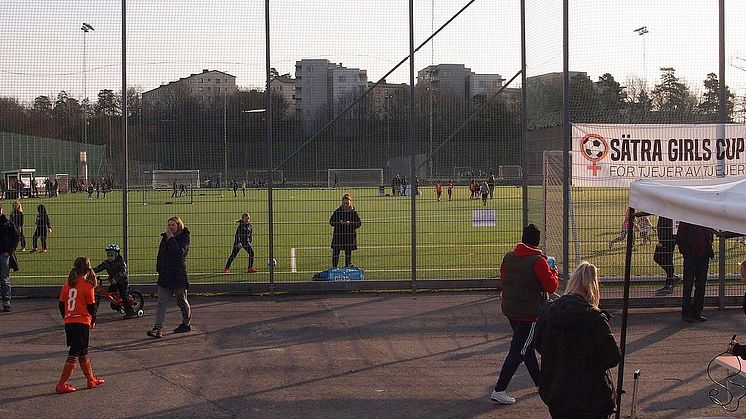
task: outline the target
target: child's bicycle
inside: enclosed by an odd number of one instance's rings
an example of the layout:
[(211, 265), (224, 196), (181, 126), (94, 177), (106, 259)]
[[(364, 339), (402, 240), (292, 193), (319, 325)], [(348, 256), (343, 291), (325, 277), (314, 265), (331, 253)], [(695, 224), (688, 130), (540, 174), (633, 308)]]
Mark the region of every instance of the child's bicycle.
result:
[[(104, 298), (110, 301), (110, 306), (112, 310), (125, 314), (120, 293), (115, 290), (109, 293), (102, 285), (102, 278), (98, 278), (100, 279), (99, 283), (95, 289), (96, 295), (96, 306), (98, 310), (99, 305)], [(143, 308), (144, 306), (144, 298), (141, 292), (133, 289), (127, 289), (127, 296), (134, 312), (141, 318), (144, 314)]]

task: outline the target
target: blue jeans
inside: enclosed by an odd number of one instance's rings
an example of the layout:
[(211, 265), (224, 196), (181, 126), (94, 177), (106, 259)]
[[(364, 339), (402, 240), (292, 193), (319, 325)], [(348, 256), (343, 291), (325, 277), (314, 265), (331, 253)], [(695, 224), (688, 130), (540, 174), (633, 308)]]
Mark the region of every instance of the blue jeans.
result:
[[(710, 260), (709, 256), (702, 256), (693, 258), (684, 258), (683, 269), (683, 285), (682, 308), (682, 316), (697, 316), (702, 314), (705, 294), (705, 287)], [(694, 288), (694, 297), (692, 302), (692, 288)]]
[(509, 319), (510, 324), (513, 330), (513, 335), (509, 352), (502, 366), (498, 380), (494, 388), (495, 391), (505, 391), (509, 383), (520, 364), (524, 363), (535, 385), (539, 387), (539, 367), (534, 348), (534, 336), (535, 322), (526, 322), (516, 321)]
[(2, 307), (10, 307), (11, 303), (11, 293), (10, 276), (9, 278), (10, 270), (10, 266), (9, 264), (10, 258), (8, 254), (0, 253), (0, 293), (2, 300)]

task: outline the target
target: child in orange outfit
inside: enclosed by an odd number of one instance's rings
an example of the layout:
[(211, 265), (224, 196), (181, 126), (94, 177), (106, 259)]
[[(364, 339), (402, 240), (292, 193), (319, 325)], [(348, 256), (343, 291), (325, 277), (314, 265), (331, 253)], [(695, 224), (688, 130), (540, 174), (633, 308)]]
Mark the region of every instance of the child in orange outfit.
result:
[(65, 324), (66, 342), (70, 349), (59, 381), (55, 389), (58, 394), (76, 391), (75, 387), (71, 386), (68, 381), (75, 367), (76, 359), (80, 364), (87, 381), (87, 388), (93, 388), (104, 383), (103, 379), (98, 378), (94, 375), (90, 361), (88, 357), (89, 329), (95, 324), (96, 312), (95, 298), (96, 276), (91, 267), (89, 259), (85, 257), (77, 257), (74, 262), (74, 267), (70, 272), (67, 280), (62, 289), (59, 299), (59, 309)]

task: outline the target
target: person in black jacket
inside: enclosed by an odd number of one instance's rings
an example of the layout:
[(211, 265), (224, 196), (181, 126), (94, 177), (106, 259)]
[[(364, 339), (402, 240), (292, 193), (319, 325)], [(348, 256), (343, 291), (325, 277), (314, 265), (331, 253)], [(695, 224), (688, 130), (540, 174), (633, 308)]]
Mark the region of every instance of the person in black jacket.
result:
[(255, 273), (259, 271), (253, 267), (254, 261), (254, 250), (252, 245), (253, 237), (253, 227), (250, 221), (250, 216), (248, 213), (244, 212), (239, 220), (237, 220), (238, 225), (235, 234), (232, 252), (227, 261), (224, 269), (224, 273), (230, 273), (230, 266), (242, 248), (245, 249), (248, 254), (248, 273)]
[(166, 309), (166, 304), (175, 297), (177, 305), (180, 309), (182, 314), (182, 323), (172, 332), (177, 333), (183, 333), (191, 330), (191, 310), (187, 296), (189, 285), (186, 266), (186, 259), (189, 251), (190, 239), (189, 231), (179, 217), (174, 216), (168, 219), (168, 224), (165, 232), (161, 234), (162, 238), (158, 249), (156, 268), (158, 275), (158, 297), (154, 327), (147, 332), (150, 337), (162, 338), (162, 326), (165, 319)]
[(47, 234), (52, 232), (52, 228), (50, 220), (44, 205), (40, 204), (37, 208), (37, 214), (35, 222), (35, 231), (32, 237), (33, 246), (32, 253), (35, 253), (39, 251), (37, 246), (39, 237), (41, 238), (42, 250), (43, 254), (47, 252)]
[(94, 273), (98, 273), (106, 270), (110, 284), (108, 292), (116, 290), (122, 298), (122, 306), (125, 311), (124, 319), (136, 318), (137, 316), (132, 307), (131, 303), (127, 297), (128, 284), (127, 265), (120, 253), (120, 247), (116, 244), (110, 244), (105, 247), (106, 255), (106, 259), (100, 264), (93, 268)]
[(666, 272), (666, 281), (664, 286), (656, 291), (657, 294), (664, 295), (670, 295), (673, 291), (675, 282), (678, 278), (674, 272), (673, 255), (675, 248), (675, 237), (673, 233), (673, 220), (659, 215), (656, 227), (658, 239), (653, 257), (654, 261)]
[(14, 252), (18, 244), (19, 240), (16, 228), (11, 221), (9, 221), (3, 213), (1, 205), (0, 208), (0, 295), (2, 299), (2, 307), (4, 312), (9, 312), (11, 305), (11, 292), (10, 275), (11, 265), (15, 265), (13, 270), (17, 270), (17, 264), (15, 260)]
[(10, 221), (14, 224), (20, 240), (21, 252), (26, 252), (26, 241), (23, 228), (24, 224), (24, 217), (22, 207), (20, 201), (16, 200), (13, 204), (13, 207), (10, 216)]
[(357, 238), (356, 231), (361, 225), (361, 220), (352, 203), (352, 199), (350, 193), (345, 193), (342, 199), (342, 203), (333, 213), (330, 218), (329, 223), (333, 228), (333, 234), (331, 246), (333, 252), (332, 259), (332, 266), (337, 268), (339, 261), (339, 254), (342, 249), (345, 253), (345, 266), (351, 266), (352, 251), (357, 249)]
[(550, 304), (540, 313), (536, 329), (536, 347), (541, 356), (541, 366), (539, 392), (541, 398), (548, 407), (553, 419), (606, 418), (616, 409), (615, 394), (609, 371), (621, 362), (621, 351), (611, 331), (608, 320), (610, 316), (598, 308), (600, 297), (596, 266), (583, 261), (572, 275), (564, 295)]

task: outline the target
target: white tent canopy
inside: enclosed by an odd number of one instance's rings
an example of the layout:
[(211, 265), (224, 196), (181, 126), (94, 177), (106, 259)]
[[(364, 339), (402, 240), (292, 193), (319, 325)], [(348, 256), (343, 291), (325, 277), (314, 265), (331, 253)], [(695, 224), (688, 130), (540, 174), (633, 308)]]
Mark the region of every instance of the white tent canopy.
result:
[(718, 230), (742, 234), (746, 234), (746, 176), (713, 179), (668, 181), (648, 180), (637, 180), (631, 184), (629, 195), (629, 207), (634, 208), (636, 212), (644, 212), (708, 227)]

